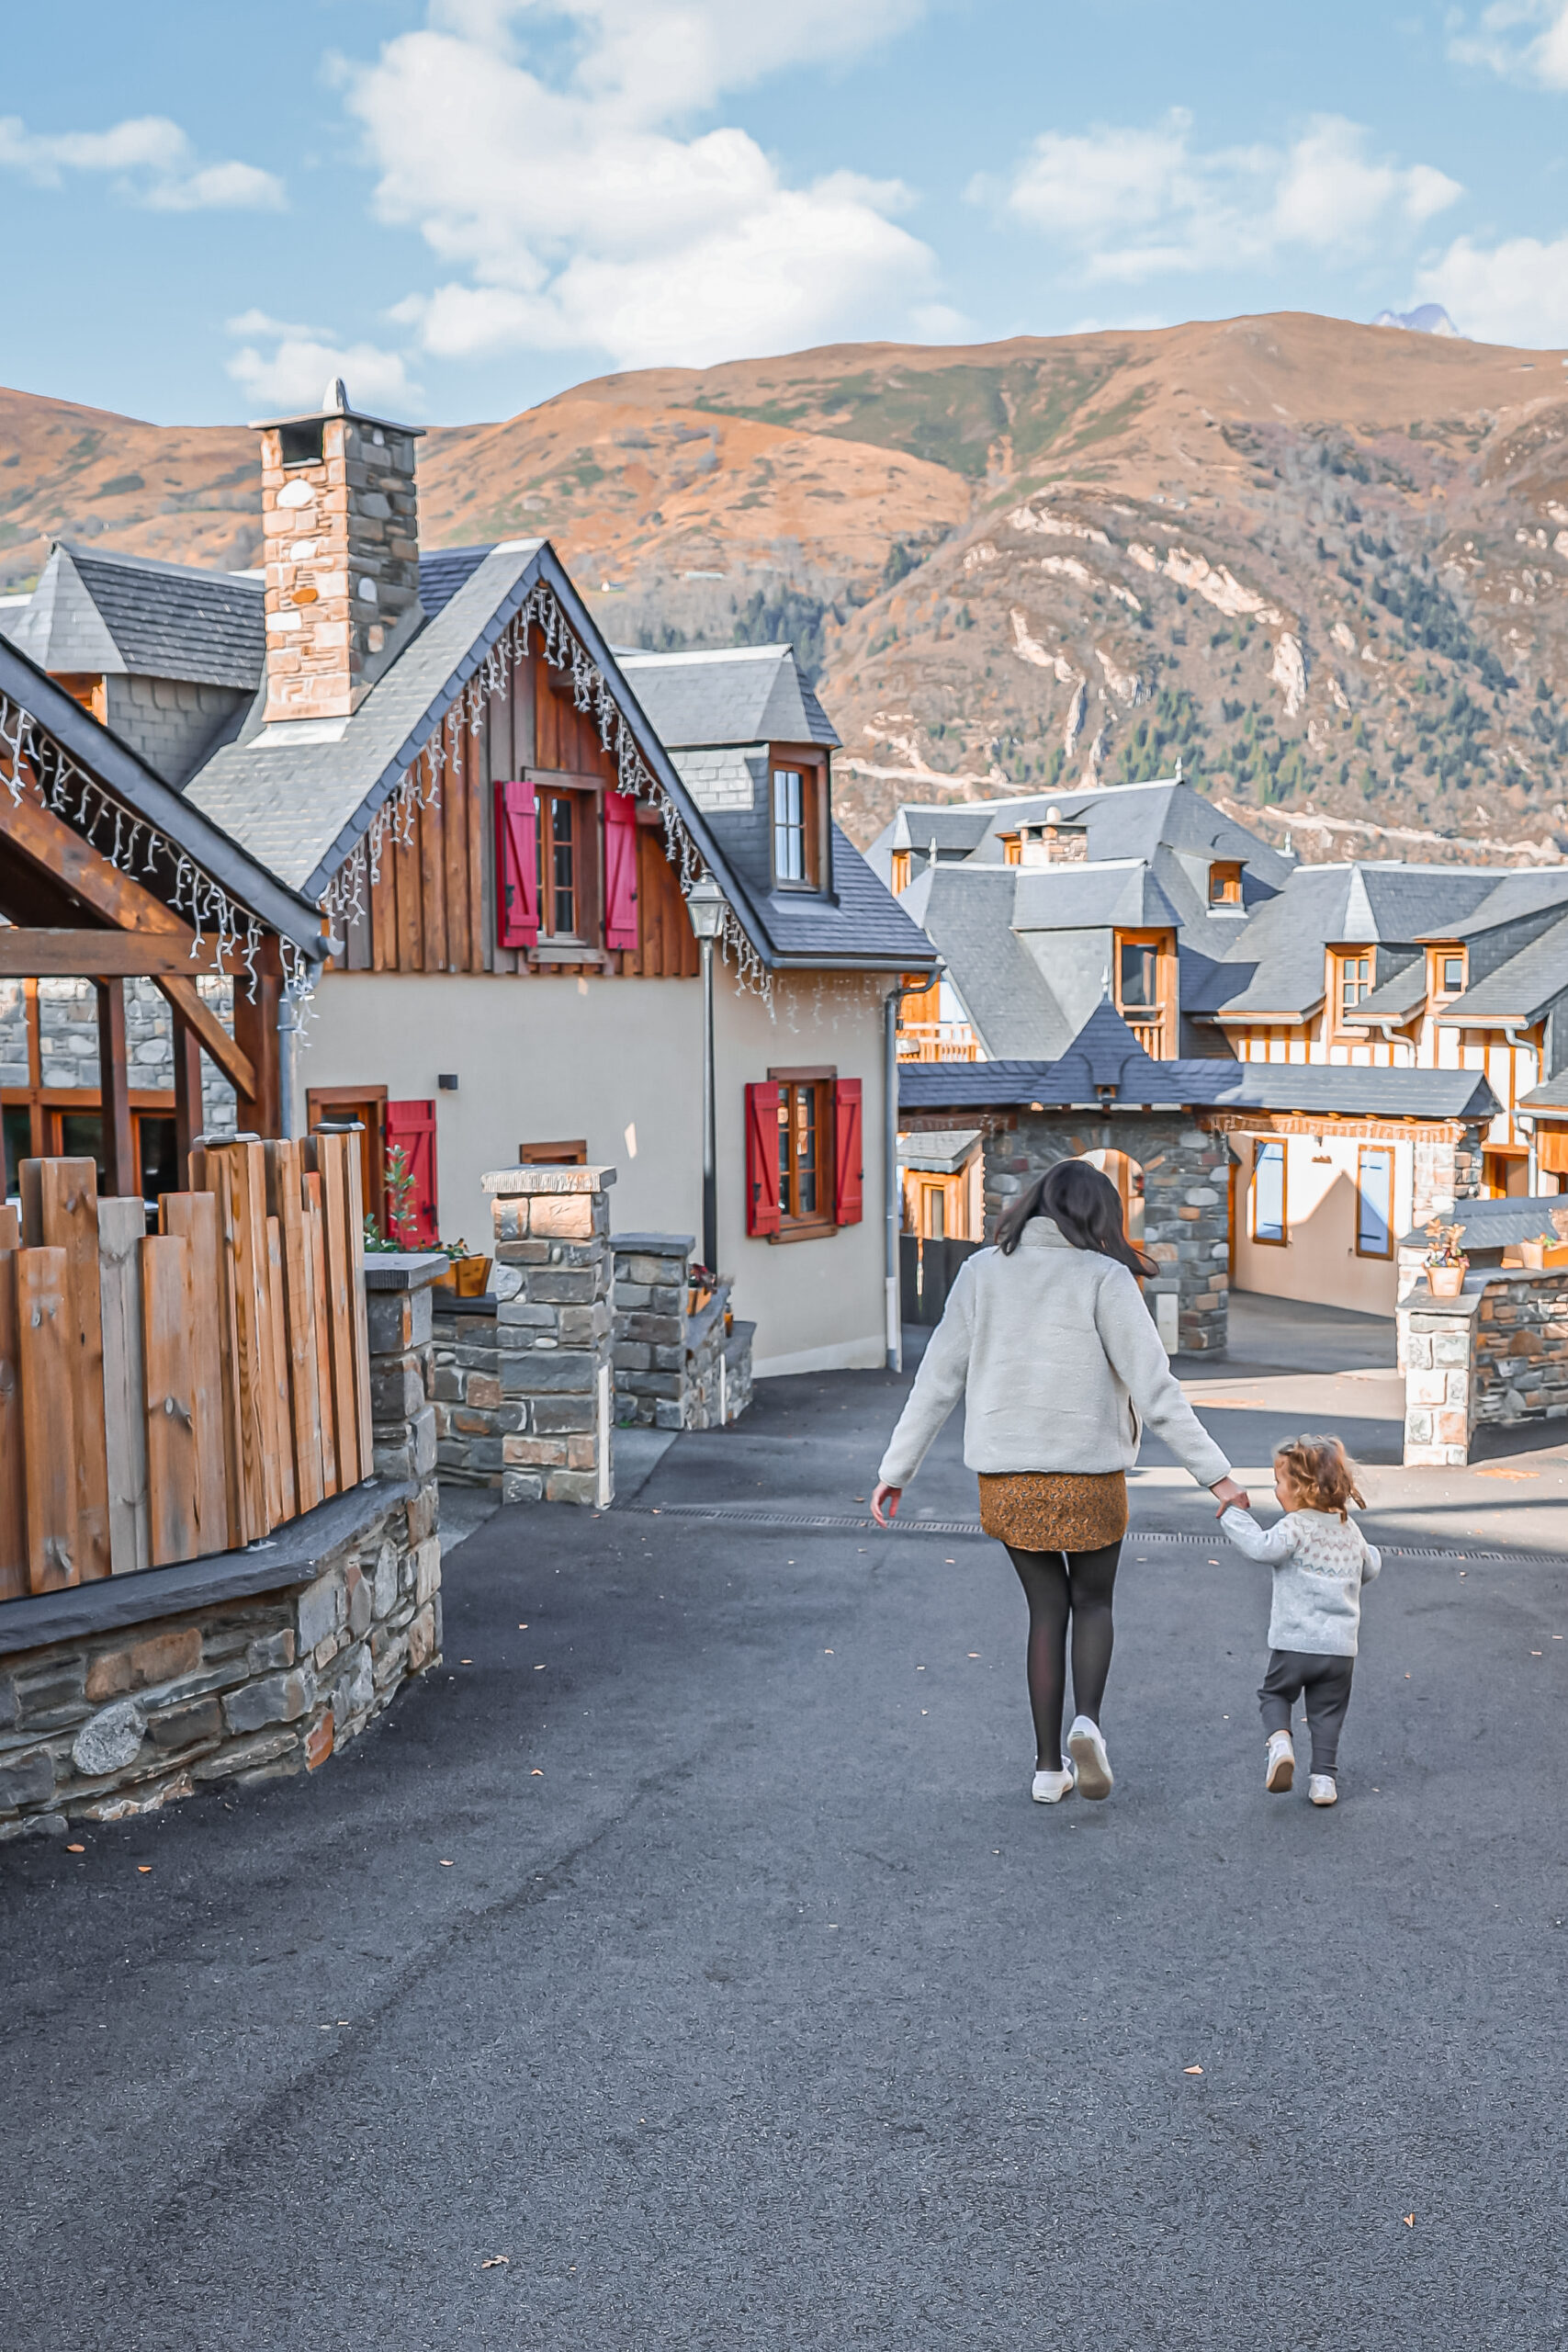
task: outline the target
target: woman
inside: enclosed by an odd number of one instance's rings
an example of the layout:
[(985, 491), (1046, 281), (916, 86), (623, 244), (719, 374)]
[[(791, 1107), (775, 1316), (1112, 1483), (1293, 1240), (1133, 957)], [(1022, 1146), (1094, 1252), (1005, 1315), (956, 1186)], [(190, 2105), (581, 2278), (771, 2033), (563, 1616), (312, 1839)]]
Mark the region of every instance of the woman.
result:
[[(1037, 1743), (1033, 1800), (1055, 1804), (1076, 1788), (1089, 1799), (1108, 1796), (1113, 1780), (1099, 1719), (1112, 1649), (1112, 1589), (1128, 1517), (1125, 1472), (1137, 1460), (1142, 1425), (1149, 1424), (1222, 1506), (1247, 1500), (1222, 1452), (1183, 1398), (1134, 1275), (1157, 1271), (1125, 1238), (1117, 1188), (1084, 1160), (1066, 1159), (1032, 1182), (998, 1219), (996, 1247), (976, 1252), (963, 1265), (883, 1460), (872, 1507), (880, 1524), (893, 1522), (901, 1495), (961, 1394), (965, 1403), (964, 1463), (979, 1474), (981, 1526), (1006, 1545), (1029, 1605), (1028, 1680)], [(1070, 1616), (1076, 1714), (1062, 1755), (1066, 1636)]]

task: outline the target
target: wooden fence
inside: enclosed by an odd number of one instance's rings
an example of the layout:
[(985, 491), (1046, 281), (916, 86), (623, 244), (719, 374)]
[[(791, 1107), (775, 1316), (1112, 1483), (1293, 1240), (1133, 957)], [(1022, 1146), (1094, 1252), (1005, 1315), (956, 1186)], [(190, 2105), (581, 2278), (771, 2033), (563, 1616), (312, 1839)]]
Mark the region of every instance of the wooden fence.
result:
[(98, 1195), (91, 1159), (33, 1159), (20, 1163), (20, 1207), (0, 1205), (0, 1600), (245, 1545), (371, 1474), (372, 1445), (358, 1136), (327, 1133), (295, 1141), (211, 1143), (191, 1153), (189, 1191), (162, 1197), (157, 1234), (147, 1235), (141, 1201)]

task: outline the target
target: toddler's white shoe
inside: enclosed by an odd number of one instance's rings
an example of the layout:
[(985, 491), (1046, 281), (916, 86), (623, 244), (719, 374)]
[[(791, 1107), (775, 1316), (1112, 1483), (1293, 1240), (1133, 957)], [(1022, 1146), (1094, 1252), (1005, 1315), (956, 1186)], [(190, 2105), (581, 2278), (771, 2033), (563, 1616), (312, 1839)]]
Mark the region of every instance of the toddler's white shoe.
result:
[(1310, 1801), (1315, 1806), (1325, 1807), (1335, 1805), (1337, 1801), (1337, 1781), (1333, 1775), (1313, 1773), (1309, 1780), (1308, 1793)]
[(1292, 1787), (1294, 1764), (1293, 1745), (1289, 1732), (1280, 1731), (1269, 1736), (1267, 1747), (1266, 1776), (1266, 1789), (1271, 1792), (1286, 1792)]
[(1074, 1791), (1075, 1778), (1072, 1769), (1068, 1767), (1058, 1770), (1037, 1770), (1032, 1780), (1032, 1793), (1034, 1803), (1055, 1805)]
[(1113, 1785), (1113, 1778), (1105, 1744), (1098, 1725), (1084, 1714), (1078, 1714), (1069, 1730), (1066, 1746), (1074, 1766), (1077, 1791), (1089, 1800), (1107, 1798)]

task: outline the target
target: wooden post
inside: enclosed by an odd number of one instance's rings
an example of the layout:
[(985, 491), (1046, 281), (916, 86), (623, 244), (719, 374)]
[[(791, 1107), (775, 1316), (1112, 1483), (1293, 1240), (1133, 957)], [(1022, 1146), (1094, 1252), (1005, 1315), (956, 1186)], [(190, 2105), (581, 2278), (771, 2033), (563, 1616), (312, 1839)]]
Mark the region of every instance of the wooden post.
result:
[[(334, 1434), (333, 1396), (325, 1231), (321, 1175), (313, 1170), (302, 1175), (304, 1238), (307, 1250), (314, 1336), (311, 1352), (316, 1387), (322, 1495), (327, 1498), (337, 1493), (339, 1485), (338, 1460)], [(307, 1142), (305, 1151), (311, 1152), (314, 1147)]]
[(152, 1498), (152, 1539), (154, 1559), (159, 1566), (197, 1557), (199, 1471), (190, 1340), (193, 1313), (188, 1246), (183, 1238), (163, 1235), (141, 1242), (141, 1296), (144, 1325), (145, 1412)]
[(251, 1001), (250, 982), (243, 972), (234, 976), (233, 1035), (236, 1043), (249, 1057), (254, 1071), (254, 1091), (238, 1094), (237, 1119), (238, 1127), (268, 1138), (279, 1136), (282, 1125), (281, 1073), (277, 1022), (283, 986), (278, 959), (276, 941), (269, 940), (264, 948), (254, 985), (254, 1001)]
[(117, 977), (95, 981), (97, 1010), (105, 1194), (141, 1197), (141, 1175), (137, 1165), (129, 1099), (129, 1082), (123, 978)]
[(288, 1381), (296, 1478), (296, 1506), (303, 1514), (323, 1499), (321, 1432), (321, 1415), (318, 1373), (318, 1346), (324, 1350), (328, 1344), (324, 1327), (318, 1342), (314, 1319), (314, 1297), (309, 1238), (306, 1227), (298, 1142), (282, 1140), (266, 1143), (268, 1209), (277, 1221), (280, 1238), (288, 1361)]
[(28, 1592), (28, 1536), (26, 1511), (26, 1454), (18, 1352), (17, 1315), (18, 1224), (14, 1211), (0, 1211), (0, 1600), (19, 1598)]
[(173, 1022), (177, 1167), (188, 1177), (189, 1160), (196, 1136), (203, 1131), (204, 1121), (200, 1039), (175, 1010)]
[(26, 1473), (28, 1589), (34, 1593), (56, 1590), (80, 1582), (73, 1363), (74, 1336), (68, 1295), (68, 1252), (62, 1248), (32, 1248), (17, 1253), (17, 1327)]
[(145, 1210), (140, 1198), (100, 1201), (98, 1216), (100, 1291), (103, 1340), (106, 1439), (111, 1573), (118, 1575), (151, 1566), (148, 1467), (140, 1246), (145, 1233)]
[(199, 1554), (216, 1553), (243, 1542), (237, 1517), (231, 1526), (230, 1486), (238, 1484), (229, 1467), (230, 1432), (223, 1374), (227, 1348), (222, 1256), (219, 1238), (220, 1203), (211, 1191), (163, 1194), (160, 1203), (161, 1232), (186, 1242), (191, 1300), (191, 1401), (197, 1445), (197, 1510)]
[(68, 1361), (73, 1395), (71, 1453), (77, 1485), (73, 1553), (83, 1582), (111, 1574), (105, 1412), (96, 1172), (91, 1159), (25, 1159), (18, 1170), (25, 1238), (29, 1245), (61, 1250), (65, 1255), (71, 1345)]

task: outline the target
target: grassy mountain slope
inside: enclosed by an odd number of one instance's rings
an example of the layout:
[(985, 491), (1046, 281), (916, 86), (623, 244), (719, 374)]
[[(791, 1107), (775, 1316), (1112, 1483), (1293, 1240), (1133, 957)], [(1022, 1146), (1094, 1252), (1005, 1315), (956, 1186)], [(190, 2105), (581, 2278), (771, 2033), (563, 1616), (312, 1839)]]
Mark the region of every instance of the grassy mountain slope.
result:
[[(1522, 352), (1289, 314), (1152, 332), (1031, 339), (970, 349), (845, 346), (701, 370), (652, 370), (598, 379), (502, 424), (434, 430), (421, 447), (422, 528), (430, 546), (548, 532), (615, 642), (672, 645), (794, 636), (845, 740), (839, 805), (863, 839), (901, 797), (967, 797), (1090, 777), (1132, 781), (1174, 763), (1241, 814), (1312, 854), (1559, 856), (1568, 834), (1568, 366), (1558, 354)], [(215, 563), (254, 562), (259, 547), (251, 437), (241, 430), (171, 432), (15, 394), (0, 395), (0, 574), (35, 572), (49, 536), (93, 536), (133, 551)]]

